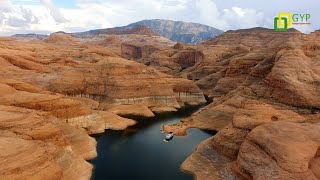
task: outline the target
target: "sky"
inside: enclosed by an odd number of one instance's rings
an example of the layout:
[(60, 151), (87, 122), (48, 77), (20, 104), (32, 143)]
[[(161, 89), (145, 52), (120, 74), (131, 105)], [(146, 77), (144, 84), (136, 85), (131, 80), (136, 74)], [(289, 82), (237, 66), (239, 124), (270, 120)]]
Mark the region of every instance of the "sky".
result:
[(224, 31), (257, 27), (262, 27), (273, 28), (273, 19), (280, 12), (290, 12), (293, 14), (304, 14), (309, 13), (311, 17), (309, 25), (294, 25), (293, 27), (305, 33), (309, 33), (320, 28), (320, 0), (270, 0), (266, 1), (258, 0), (0, 0), (0, 36), (5, 36), (20, 33), (29, 33), (48, 34), (59, 31), (72, 32), (78, 32), (96, 29), (123, 26), (138, 21), (146, 19), (166, 19), (200, 23), (220, 29)]

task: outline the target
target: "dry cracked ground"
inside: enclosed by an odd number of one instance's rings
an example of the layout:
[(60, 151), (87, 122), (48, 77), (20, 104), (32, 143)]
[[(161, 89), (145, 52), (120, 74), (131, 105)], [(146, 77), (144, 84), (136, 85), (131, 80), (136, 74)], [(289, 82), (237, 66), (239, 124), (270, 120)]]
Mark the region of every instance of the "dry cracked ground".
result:
[(0, 179), (78, 179), (90, 179), (93, 166), (86, 161), (96, 157), (96, 140), (88, 135), (103, 132), (107, 129), (120, 130), (137, 123), (134, 119), (138, 117), (152, 117), (159, 113), (173, 112), (184, 106), (197, 106), (207, 101), (212, 102), (199, 112), (183, 120), (178, 124), (165, 126), (165, 131), (173, 131), (179, 135), (184, 135), (189, 127), (219, 131), (216, 135), (200, 144), (197, 149), (182, 165), (182, 169), (195, 175), (197, 179), (320, 179), (320, 31), (306, 35), (294, 30), (284, 33), (278, 33), (268, 29), (257, 28), (245, 30), (229, 31), (211, 40), (196, 46), (176, 43), (143, 29), (143, 33), (129, 34), (108, 34), (77, 36), (70, 34), (56, 33), (43, 40), (23, 38), (0, 38), (0, 164)]

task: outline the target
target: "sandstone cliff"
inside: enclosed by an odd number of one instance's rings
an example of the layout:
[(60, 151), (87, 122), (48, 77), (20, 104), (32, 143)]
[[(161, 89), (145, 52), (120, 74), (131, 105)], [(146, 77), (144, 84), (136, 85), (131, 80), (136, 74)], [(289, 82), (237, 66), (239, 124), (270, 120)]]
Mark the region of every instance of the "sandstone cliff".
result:
[(320, 106), (320, 78), (318, 41), (320, 37), (318, 31), (307, 35), (294, 30), (284, 33), (278, 33), (271, 30), (260, 28), (255, 28), (248, 30), (229, 31), (218, 37), (199, 46), (202, 50), (204, 57), (202, 61), (180, 73), (180, 75), (196, 81), (196, 83), (213, 102), (198, 113), (184, 120), (180, 124), (166, 126), (165, 131), (173, 131), (177, 134), (184, 135), (187, 129), (193, 127), (219, 131), (215, 136), (199, 145), (198, 150), (185, 161), (182, 168), (193, 173), (200, 179), (226, 179), (230, 178), (243, 179), (319, 179), (319, 169), (317, 164), (320, 134), (317, 130), (320, 120), (319, 112)]

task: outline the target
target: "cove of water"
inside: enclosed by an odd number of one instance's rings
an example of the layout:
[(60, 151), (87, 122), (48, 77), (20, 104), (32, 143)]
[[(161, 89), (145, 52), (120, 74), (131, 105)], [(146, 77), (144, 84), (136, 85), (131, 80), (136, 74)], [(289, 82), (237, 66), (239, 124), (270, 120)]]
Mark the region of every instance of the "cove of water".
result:
[(173, 114), (155, 118), (142, 120), (138, 121), (138, 124), (123, 131), (107, 131), (96, 138), (98, 143), (97, 145), (98, 157), (90, 162), (95, 166), (92, 179), (97, 180), (125, 180), (129, 179), (140, 180), (190, 180), (194, 179), (191, 175), (184, 173), (180, 170), (180, 166), (183, 162), (195, 149), (200, 142), (212, 136), (214, 134), (195, 129), (188, 129), (188, 136), (180, 137), (175, 136), (171, 142), (163, 142), (165, 134), (161, 134), (160, 129), (163, 124), (173, 124), (178, 122), (183, 118), (189, 116), (196, 109), (185, 109)]

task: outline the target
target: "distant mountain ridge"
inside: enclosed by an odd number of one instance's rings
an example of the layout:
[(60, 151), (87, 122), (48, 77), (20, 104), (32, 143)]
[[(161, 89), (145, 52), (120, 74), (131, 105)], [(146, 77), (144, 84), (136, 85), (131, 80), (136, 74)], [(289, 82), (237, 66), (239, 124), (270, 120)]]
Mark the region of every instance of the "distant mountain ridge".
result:
[(159, 19), (155, 19), (151, 20), (144, 20), (133, 23), (123, 27), (119, 27), (120, 29), (124, 29), (133, 27), (138, 25), (142, 25), (147, 27), (158, 33), (163, 36), (173, 41), (185, 43), (197, 44), (202, 42), (213, 38), (223, 33), (223, 31), (209, 26), (197, 23), (192, 23), (180, 21), (176, 21)]
[[(95, 35), (103, 34), (110, 35), (119, 35), (132, 34), (152, 36), (162, 36), (172, 41), (184, 43), (194, 44), (198, 44), (208, 40), (210, 40), (224, 33), (221, 30), (205, 25), (197, 23), (193, 23), (180, 21), (165, 20), (161, 19), (155, 19), (151, 20), (144, 20), (133, 23), (126, 26), (110, 28), (102, 29), (97, 29), (83, 32), (71, 33), (66, 33), (73, 36), (81, 38), (81, 37)], [(17, 38), (26, 38), (43, 39), (49, 37), (45, 35), (29, 34), (18, 34), (13, 36)]]
[(106, 34), (130, 34), (151, 35), (160, 35), (166, 38), (176, 42), (195, 44), (199, 44), (200, 43), (211, 39), (223, 33), (224, 32), (220, 30), (206, 25), (196, 23), (192, 23), (180, 21), (165, 20), (159, 19), (152, 20), (146, 20), (140, 21), (127, 25), (127, 26), (103, 29), (92, 30), (84, 32), (78, 33), (73, 33), (77, 36), (85, 35)]
[(160, 34), (159, 34), (146, 26), (140, 25), (135, 25), (137, 26), (133, 26), (126, 28), (118, 28), (120, 27), (113, 28), (101, 29), (86, 31), (88, 32), (72, 33), (75, 34), (77, 36), (85, 35), (89, 35), (108, 34), (114, 35), (133, 34), (143, 35), (156, 36), (160, 36)]
[(28, 33), (30, 34), (17, 34), (10, 36), (16, 38), (20, 39), (18, 38), (24, 39), (28, 39), (33, 40), (31, 39), (38, 40), (42, 40), (47, 38), (48, 36), (49, 35), (38, 34), (32, 33)]

